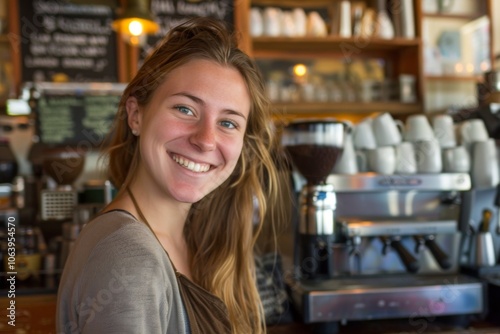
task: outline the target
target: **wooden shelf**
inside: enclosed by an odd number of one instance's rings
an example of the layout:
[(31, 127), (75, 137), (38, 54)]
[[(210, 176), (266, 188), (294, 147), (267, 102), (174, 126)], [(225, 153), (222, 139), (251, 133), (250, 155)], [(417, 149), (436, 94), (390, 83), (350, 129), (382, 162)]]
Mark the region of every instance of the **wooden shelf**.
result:
[(473, 20), (478, 18), (482, 16), (484, 16), (484, 14), (477, 13), (467, 14), (456, 14), (436, 13), (423, 13), (423, 17), (426, 18), (448, 19), (463, 20)]
[(382, 54), (389, 51), (395, 51), (410, 48), (416, 48), (420, 46), (420, 40), (399, 38), (388, 40), (377, 38), (365, 38), (359, 37), (349, 38), (345, 38), (337, 36), (328, 36), (326, 37), (256, 37), (252, 39), (254, 57), (262, 57), (273, 56), (273, 54), (279, 52), (281, 57), (287, 53), (293, 52), (290, 56), (297, 56), (297, 54), (309, 54), (316, 57), (322, 53), (327, 54), (338, 53), (344, 56), (355, 56), (359, 57), (364, 52), (368, 51)]
[(396, 115), (403, 115), (417, 113), (421, 113), (423, 108), (421, 104), (417, 103), (412, 104), (396, 102), (343, 102), (307, 103), (273, 103), (273, 108), (274, 108), (281, 112), (292, 115), (323, 114), (342, 113), (346, 112), (354, 114), (364, 114), (376, 112), (389, 112)]
[(306, 8), (310, 8), (327, 7), (332, 5), (332, 0), (310, 0), (306, 1), (302, 0), (251, 0), (252, 6), (271, 6), (288, 7), (292, 8), (297, 7)]
[(426, 75), (424, 80), (431, 81), (466, 81), (477, 82), (481, 82), (484, 80), (483, 76), (479, 75), (475, 76), (465, 76), (455, 75), (457, 76), (451, 75)]

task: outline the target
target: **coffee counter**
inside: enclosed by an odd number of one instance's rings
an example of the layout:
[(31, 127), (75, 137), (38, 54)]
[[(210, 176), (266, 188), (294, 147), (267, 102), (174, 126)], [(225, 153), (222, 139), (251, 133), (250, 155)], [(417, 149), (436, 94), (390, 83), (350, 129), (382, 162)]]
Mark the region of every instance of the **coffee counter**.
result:
[[(500, 334), (500, 320), (494, 321), (477, 319), (465, 327), (456, 325), (452, 322), (446, 323), (440, 320), (422, 317), (412, 319), (384, 320), (356, 322), (351, 322), (344, 325), (339, 325), (339, 334), (398, 334), (421, 333), (464, 333)], [(27, 294), (16, 295), (16, 329), (28, 329), (27, 333), (42, 333), (46, 334), (55, 333), (56, 293), (50, 293), (51, 289), (41, 290), (26, 289), (25, 292), (33, 292), (33, 294)], [(315, 325), (308, 325), (297, 322), (287, 324), (268, 326), (268, 334), (323, 334)], [(3, 310), (0, 314), (6, 311), (3, 305), (8, 305), (9, 300), (3, 290), (0, 301)], [(1, 321), (0, 326), (0, 332), (8, 328)], [(323, 333), (331, 334), (331, 331)]]
[[(339, 326), (338, 334), (394, 334), (427, 333), (441, 333), (454, 334), (459, 333), (464, 334), (469, 333), (480, 334), (500, 334), (500, 322), (495, 323), (490, 321), (482, 320), (473, 321), (468, 326), (464, 327), (445, 323), (435, 319), (430, 319), (420, 318), (416, 320), (403, 319), (399, 320), (380, 320), (374, 321), (354, 322)], [(293, 323), (284, 325), (268, 326), (268, 334), (332, 334), (332, 331), (321, 331), (313, 325), (307, 325), (300, 323)]]

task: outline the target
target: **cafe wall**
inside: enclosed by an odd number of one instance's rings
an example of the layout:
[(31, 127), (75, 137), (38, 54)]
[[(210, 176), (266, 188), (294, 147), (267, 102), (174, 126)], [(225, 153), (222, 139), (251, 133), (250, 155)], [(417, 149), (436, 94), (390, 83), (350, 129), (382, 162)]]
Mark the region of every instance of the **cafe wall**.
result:
[[(14, 117), (0, 116), (0, 125), (7, 124), (12, 130), (3, 134), (10, 139), (12, 145), (20, 165), (20, 174), (31, 174), (31, 168), (27, 160), (30, 145), (33, 132), (33, 126), (26, 127), (29, 121), (26, 117)], [(440, 87), (440, 96), (436, 96), (430, 95), (428, 103), (437, 105), (443, 103), (443, 99), (448, 99), (444, 102), (452, 103), (456, 103), (456, 96), (460, 96), (465, 101), (464, 104), (471, 99), (476, 98), (470, 88), (476, 83), (466, 82), (461, 82), (455, 85), (459, 87), (453, 87), (453, 83), (448, 82), (441, 86), (448, 86), (452, 88), (446, 89)], [(84, 172), (76, 182), (77, 186), (90, 179), (102, 178), (103, 174), (102, 169), (96, 168), (98, 161), (98, 153), (96, 151), (87, 153), (87, 157)], [(500, 0), (491, 1), (493, 6), (492, 11), (493, 18), (492, 22), (493, 38), (493, 47), (495, 55), (500, 54)], [(435, 83), (430, 83), (430, 90), (433, 90), (437, 84)], [(6, 0), (0, 0), (1, 3)], [(461, 92), (462, 89), (466, 93)]]
[(488, 25), (491, 25), (492, 34), (491, 39), (493, 45), (492, 54), (496, 56), (500, 51), (500, 1), (491, 0), (491, 23), (486, 19), (488, 12), (483, 1), (469, 0), (457, 0), (448, 3), (444, 8), (438, 10), (435, 1), (423, 1), (423, 8), (422, 37), (424, 47), (425, 105), (426, 112), (432, 113), (445, 111), (450, 107), (458, 109), (469, 108), (477, 106), (477, 79), (482, 78), (483, 64), (482, 60), (487, 58), (489, 63), (489, 49), (478, 45), (488, 45), (490, 38), (488, 33)]
[[(497, 0), (492, 2), (493, 8), (493, 34), (494, 54), (498, 56), (500, 56), (500, 1)], [(500, 61), (498, 59), (496, 62), (497, 66), (496, 68), (498, 69), (500, 65)]]

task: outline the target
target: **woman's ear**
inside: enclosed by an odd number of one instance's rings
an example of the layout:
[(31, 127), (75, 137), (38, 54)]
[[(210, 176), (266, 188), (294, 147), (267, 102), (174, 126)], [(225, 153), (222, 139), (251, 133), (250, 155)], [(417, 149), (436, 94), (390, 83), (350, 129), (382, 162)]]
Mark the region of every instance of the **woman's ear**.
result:
[(138, 102), (136, 98), (132, 96), (128, 97), (128, 98), (126, 102), (126, 106), (128, 126), (129, 126), (132, 132), (136, 136), (140, 134), (141, 126), (141, 122), (142, 116), (140, 112), (139, 111), (139, 106)]

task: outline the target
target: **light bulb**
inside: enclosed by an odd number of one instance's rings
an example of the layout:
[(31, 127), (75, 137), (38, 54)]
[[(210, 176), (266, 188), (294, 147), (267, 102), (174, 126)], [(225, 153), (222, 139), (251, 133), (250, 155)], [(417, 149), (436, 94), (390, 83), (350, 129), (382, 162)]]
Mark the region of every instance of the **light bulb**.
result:
[(143, 31), (143, 27), (141, 23), (142, 22), (136, 21), (138, 20), (134, 20), (130, 22), (128, 26), (129, 31), (132, 36), (139, 36), (141, 35)]
[(307, 72), (307, 67), (305, 65), (301, 64), (298, 64), (294, 66), (293, 69), (294, 74), (298, 76), (299, 77), (303, 77)]

